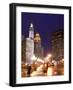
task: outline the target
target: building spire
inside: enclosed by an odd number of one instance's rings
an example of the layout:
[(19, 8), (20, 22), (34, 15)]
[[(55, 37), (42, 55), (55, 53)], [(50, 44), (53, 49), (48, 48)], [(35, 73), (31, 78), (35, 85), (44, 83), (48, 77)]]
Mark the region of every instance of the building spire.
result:
[(33, 40), (34, 36), (34, 32), (33, 23), (30, 23), (29, 32), (29, 38), (32, 38)]
[(31, 22), (30, 27), (33, 28), (33, 24)]

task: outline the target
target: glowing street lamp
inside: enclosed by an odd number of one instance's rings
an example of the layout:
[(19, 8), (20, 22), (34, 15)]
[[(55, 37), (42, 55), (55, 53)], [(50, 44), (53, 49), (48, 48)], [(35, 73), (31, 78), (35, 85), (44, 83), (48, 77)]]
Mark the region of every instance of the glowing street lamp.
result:
[(44, 59), (46, 61), (50, 61), (51, 57), (52, 59), (52, 54), (48, 54)]
[(36, 61), (37, 59), (37, 58), (34, 54), (31, 58), (32, 61)]
[(52, 54), (48, 54), (47, 57), (50, 58), (52, 57)]
[(64, 58), (63, 57), (62, 62), (64, 62)]

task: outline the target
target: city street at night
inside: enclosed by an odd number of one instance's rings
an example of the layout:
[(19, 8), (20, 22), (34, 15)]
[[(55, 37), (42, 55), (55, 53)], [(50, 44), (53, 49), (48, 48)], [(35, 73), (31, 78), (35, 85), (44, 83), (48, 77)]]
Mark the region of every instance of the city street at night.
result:
[(29, 72), (31, 73), (28, 73), (28, 69), (29, 65), (25, 64), (22, 65), (22, 77), (27, 77), (40, 76), (53, 76), (60, 75), (64, 75), (64, 61), (62, 60), (57, 64), (55, 66), (55, 62), (53, 63), (48, 63), (50, 62), (45, 63), (44, 61), (43, 64), (41, 60), (39, 61), (37, 63), (37, 61), (29, 66), (31, 67), (31, 68)]
[[(23, 13), (22, 11), (22, 41), (21, 46), (22, 44), (21, 51), (21, 77), (23, 78), (27, 77), (42, 76), (51, 76), (64, 75), (64, 15), (56, 14), (45, 14), (41, 13), (43, 14), (35, 13), (37, 14), (33, 13)], [(31, 17), (31, 21), (30, 19)]]

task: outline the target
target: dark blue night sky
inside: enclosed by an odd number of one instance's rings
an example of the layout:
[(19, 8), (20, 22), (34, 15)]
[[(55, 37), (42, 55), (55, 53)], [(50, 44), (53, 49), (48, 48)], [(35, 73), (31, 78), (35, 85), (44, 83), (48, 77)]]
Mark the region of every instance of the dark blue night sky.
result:
[(40, 35), (42, 40), (42, 45), (44, 49), (44, 50), (47, 52), (45, 53), (50, 52), (51, 48), (51, 33), (56, 31), (60, 29), (64, 29), (64, 15), (62, 14), (47, 14), (41, 13), (43, 14), (37, 13), (28, 13), (22, 12), (22, 20), (21, 18), (22, 22), (22, 36), (23, 34), (25, 38), (29, 36), (28, 35), (30, 23), (33, 23), (34, 27), (34, 31), (37, 32), (39, 32)]

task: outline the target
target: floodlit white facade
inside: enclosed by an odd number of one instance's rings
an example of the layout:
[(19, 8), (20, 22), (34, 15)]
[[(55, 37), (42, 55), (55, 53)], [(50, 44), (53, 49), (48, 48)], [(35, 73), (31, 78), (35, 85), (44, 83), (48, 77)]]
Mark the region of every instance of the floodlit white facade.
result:
[(26, 63), (28, 64), (32, 64), (33, 60), (32, 62), (31, 56), (32, 57), (34, 53), (34, 41), (30, 38), (26, 38)]
[(33, 39), (34, 37), (34, 28), (32, 23), (31, 22), (29, 29), (29, 38)]
[(32, 58), (32, 57), (34, 54), (34, 39), (33, 41), (34, 37), (34, 33), (33, 24), (31, 22), (29, 29), (29, 36), (30, 37), (26, 38), (26, 63), (30, 65), (31, 64), (33, 63)]

